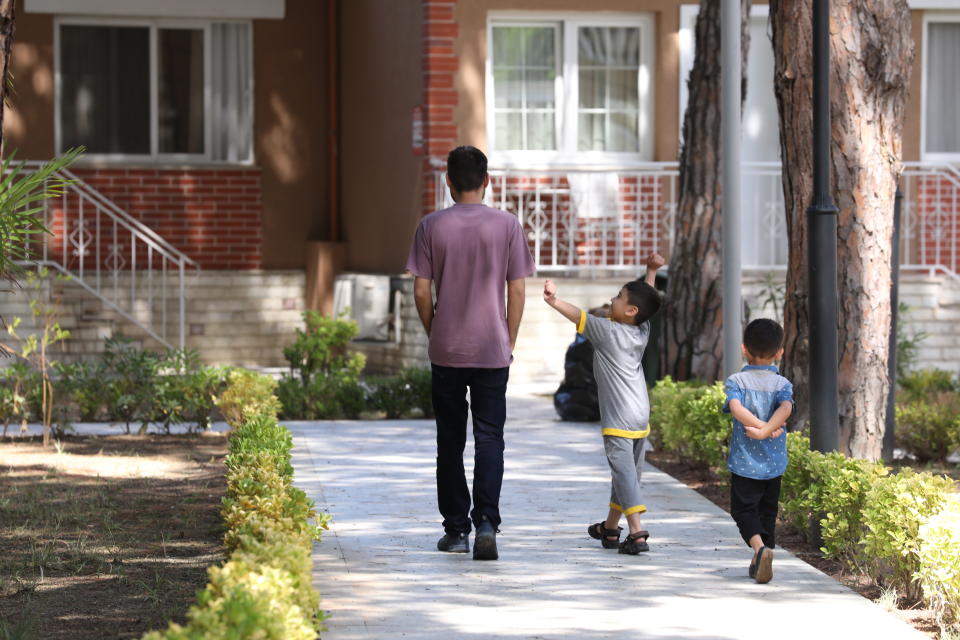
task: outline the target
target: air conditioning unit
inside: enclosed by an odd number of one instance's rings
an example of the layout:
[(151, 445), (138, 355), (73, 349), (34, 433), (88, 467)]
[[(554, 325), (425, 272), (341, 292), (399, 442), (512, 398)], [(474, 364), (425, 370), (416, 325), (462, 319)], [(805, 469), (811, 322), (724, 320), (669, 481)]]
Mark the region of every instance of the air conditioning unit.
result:
[(390, 275), (378, 275), (346, 273), (337, 276), (334, 286), (334, 315), (339, 316), (349, 309), (349, 315), (358, 325), (359, 331), (356, 339), (377, 340), (389, 340), (390, 312), (391, 280)]

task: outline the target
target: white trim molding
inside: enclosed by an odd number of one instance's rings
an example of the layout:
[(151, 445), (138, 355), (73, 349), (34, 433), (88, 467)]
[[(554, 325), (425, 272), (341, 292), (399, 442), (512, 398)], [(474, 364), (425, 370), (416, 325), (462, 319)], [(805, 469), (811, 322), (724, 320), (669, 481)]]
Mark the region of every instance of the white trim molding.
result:
[(200, 18), (235, 19), (281, 19), (285, 17), (285, 0), (164, 0), (160, 3), (156, 0), (25, 0), (25, 12), (30, 13), (49, 13), (65, 15), (77, 15), (123, 17)]
[(956, 10), (960, 9), (960, 0), (908, 0), (909, 8), (913, 10)]

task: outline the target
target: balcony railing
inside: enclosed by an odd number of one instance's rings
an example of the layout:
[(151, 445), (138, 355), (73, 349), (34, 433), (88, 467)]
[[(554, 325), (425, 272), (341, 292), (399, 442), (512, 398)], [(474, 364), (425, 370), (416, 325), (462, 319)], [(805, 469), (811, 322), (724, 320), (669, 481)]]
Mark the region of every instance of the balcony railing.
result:
[[(641, 269), (647, 255), (655, 250), (669, 256), (674, 240), (674, 223), (679, 196), (679, 168), (677, 163), (649, 163), (628, 168), (490, 169), (491, 183), (485, 197), (486, 203), (517, 215), (524, 228), (539, 271), (589, 275), (607, 272), (635, 272)], [(941, 272), (955, 278), (960, 270), (960, 172), (948, 164), (906, 163), (900, 187), (905, 195), (901, 231), (901, 268)], [(742, 210), (743, 266), (747, 269), (781, 269), (787, 267), (787, 237), (780, 163), (745, 163), (743, 167)], [(439, 209), (452, 205), (442, 171), (434, 171), (435, 207)]]

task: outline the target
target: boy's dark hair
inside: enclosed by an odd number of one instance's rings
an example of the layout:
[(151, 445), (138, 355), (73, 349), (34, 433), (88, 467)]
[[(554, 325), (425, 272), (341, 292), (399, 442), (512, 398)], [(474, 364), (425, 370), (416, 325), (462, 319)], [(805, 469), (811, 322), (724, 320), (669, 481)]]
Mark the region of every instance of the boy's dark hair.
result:
[(456, 192), (474, 191), (482, 187), (487, 174), (487, 168), (488, 164), (486, 156), (477, 148), (470, 146), (460, 146), (449, 152), (447, 160), (447, 174)]
[(659, 310), (661, 306), (661, 301), (660, 294), (651, 286), (644, 281), (640, 280), (634, 280), (623, 286), (627, 294), (628, 304), (638, 307), (638, 312), (634, 319), (634, 324), (638, 326), (642, 324), (654, 316)]
[(744, 331), (743, 338), (743, 343), (749, 353), (756, 358), (763, 359), (773, 358), (783, 345), (784, 337), (784, 330), (778, 323), (770, 319), (760, 318), (750, 322)]

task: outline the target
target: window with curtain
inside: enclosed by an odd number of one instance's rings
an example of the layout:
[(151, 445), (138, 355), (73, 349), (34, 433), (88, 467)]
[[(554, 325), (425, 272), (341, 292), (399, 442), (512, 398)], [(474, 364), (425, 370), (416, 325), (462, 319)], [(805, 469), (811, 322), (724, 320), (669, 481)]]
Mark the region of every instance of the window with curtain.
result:
[(493, 63), (495, 139), (497, 148), (528, 150), (547, 150), (556, 148), (556, 107), (555, 82), (557, 77), (556, 26), (505, 26), (493, 28)]
[(927, 24), (926, 62), (925, 147), (925, 153), (960, 154), (960, 130), (957, 126), (956, 105), (960, 104), (960, 42), (960, 22), (931, 22)]
[(185, 23), (182, 27), (165, 22), (161, 24), (99, 24), (63, 22), (59, 25), (58, 90), (60, 150), (83, 145), (91, 155), (198, 159), (228, 162), (252, 161), (252, 39), (250, 23)]
[(652, 110), (649, 81), (652, 65), (652, 44), (648, 19), (638, 17), (634, 19), (613, 20), (607, 24), (580, 19), (562, 19), (539, 22), (495, 19), (492, 24), (488, 83), (491, 147), (494, 152), (516, 152), (543, 151), (569, 155), (597, 153), (643, 155), (652, 132), (647, 116)]

